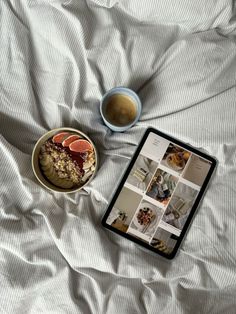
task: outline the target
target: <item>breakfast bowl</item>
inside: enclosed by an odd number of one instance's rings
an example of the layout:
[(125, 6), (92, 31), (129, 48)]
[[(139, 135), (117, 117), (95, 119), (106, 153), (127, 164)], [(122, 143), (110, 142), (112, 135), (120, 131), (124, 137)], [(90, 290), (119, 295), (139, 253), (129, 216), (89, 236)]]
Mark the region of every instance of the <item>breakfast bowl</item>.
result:
[(94, 144), (88, 136), (82, 132), (76, 129), (63, 127), (61, 128), (54, 129), (44, 134), (37, 142), (34, 147), (32, 155), (32, 165), (33, 171), (38, 181), (46, 188), (54, 192), (69, 193), (77, 192), (87, 185), (94, 177), (97, 170), (98, 160), (98, 155)]

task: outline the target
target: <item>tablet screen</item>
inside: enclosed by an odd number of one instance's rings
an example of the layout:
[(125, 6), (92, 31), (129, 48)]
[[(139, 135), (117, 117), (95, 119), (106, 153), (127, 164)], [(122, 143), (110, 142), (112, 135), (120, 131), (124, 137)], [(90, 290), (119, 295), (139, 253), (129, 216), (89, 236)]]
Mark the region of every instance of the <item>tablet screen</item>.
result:
[(136, 239), (136, 242), (146, 247), (150, 247), (152, 251), (162, 252), (166, 256), (172, 256), (178, 243), (182, 237), (182, 232), (193, 210), (193, 205), (200, 200), (200, 196), (203, 192), (203, 185), (206, 185), (206, 177), (209, 182), (209, 173), (214, 161), (208, 156), (192, 148), (185, 144), (163, 135), (159, 132), (153, 130), (147, 133), (145, 140), (141, 143), (137, 153), (130, 166), (111, 203), (104, 221), (105, 225), (109, 225), (113, 230), (117, 230), (119, 234), (124, 234), (130, 239)]

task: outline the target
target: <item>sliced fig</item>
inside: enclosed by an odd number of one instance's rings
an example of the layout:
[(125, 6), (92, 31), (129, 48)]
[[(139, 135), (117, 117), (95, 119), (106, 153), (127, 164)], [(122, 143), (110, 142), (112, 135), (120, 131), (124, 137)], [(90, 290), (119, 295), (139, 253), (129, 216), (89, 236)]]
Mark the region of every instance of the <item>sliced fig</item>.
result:
[(69, 145), (69, 149), (74, 152), (82, 153), (90, 151), (94, 150), (93, 149), (92, 145), (86, 140), (82, 139), (78, 139), (80, 140), (77, 140), (73, 142)]
[(81, 137), (78, 135), (74, 135), (76, 134), (72, 135), (71, 135), (66, 138), (62, 143), (63, 147), (69, 147), (70, 144), (76, 140), (80, 139)]
[(53, 143), (62, 143), (67, 137), (71, 135), (71, 133), (66, 132), (62, 132), (60, 133), (59, 133), (55, 135), (54, 135), (52, 139)]

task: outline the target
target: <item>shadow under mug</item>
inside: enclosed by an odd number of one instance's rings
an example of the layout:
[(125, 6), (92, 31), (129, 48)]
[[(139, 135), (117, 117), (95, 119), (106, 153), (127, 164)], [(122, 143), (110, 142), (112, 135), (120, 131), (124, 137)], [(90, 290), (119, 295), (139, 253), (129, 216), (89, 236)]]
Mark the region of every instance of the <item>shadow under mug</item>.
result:
[[(117, 132), (121, 132), (125, 131), (130, 128), (135, 124), (136, 124), (140, 117), (142, 109), (142, 105), (140, 100), (137, 94), (132, 90), (128, 88), (124, 87), (115, 87), (108, 91), (102, 98), (100, 102), (100, 112), (104, 122), (111, 130)], [(108, 102), (110, 100), (111, 96), (115, 96), (113, 95), (121, 95), (128, 96), (136, 107), (136, 116), (134, 120), (131, 123), (120, 126), (114, 124), (109, 121), (108, 120), (105, 113)]]

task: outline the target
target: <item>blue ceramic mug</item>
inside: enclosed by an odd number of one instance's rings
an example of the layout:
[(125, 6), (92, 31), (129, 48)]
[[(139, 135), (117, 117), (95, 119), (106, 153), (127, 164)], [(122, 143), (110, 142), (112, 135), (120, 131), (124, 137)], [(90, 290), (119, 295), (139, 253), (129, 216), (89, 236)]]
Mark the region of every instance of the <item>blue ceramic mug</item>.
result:
[[(100, 104), (100, 112), (104, 122), (111, 130), (117, 132), (121, 132), (125, 131), (134, 125), (138, 121), (141, 114), (142, 107), (141, 102), (137, 94), (132, 90), (128, 88), (124, 87), (115, 87), (108, 91), (102, 98)], [(130, 120), (125, 116), (128, 112), (124, 109), (127, 109), (129, 105), (132, 107), (134, 117)], [(115, 110), (119, 123), (116, 123), (114, 119), (112, 120), (110, 119), (109, 110)], [(120, 113), (118, 106), (120, 105), (119, 102), (120, 100), (122, 103), (123, 100), (121, 96), (125, 96), (126, 99), (121, 108)], [(123, 107), (127, 104), (127, 108)], [(113, 107), (116, 106), (116, 108)]]

